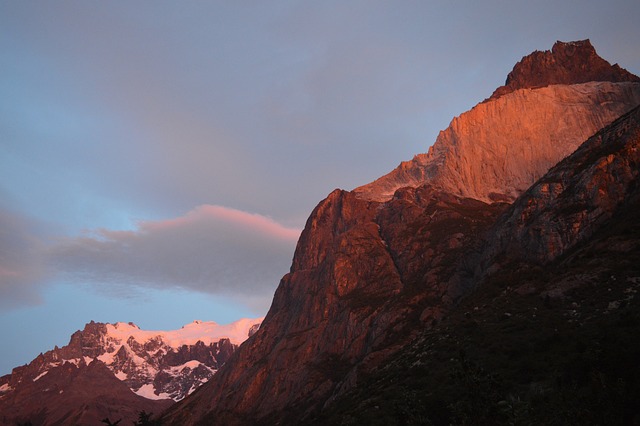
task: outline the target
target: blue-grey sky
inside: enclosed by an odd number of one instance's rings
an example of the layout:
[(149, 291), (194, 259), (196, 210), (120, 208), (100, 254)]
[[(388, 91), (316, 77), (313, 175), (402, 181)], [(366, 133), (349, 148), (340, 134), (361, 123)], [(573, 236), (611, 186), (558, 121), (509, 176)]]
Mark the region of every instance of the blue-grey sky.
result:
[(0, 375), (34, 358), (39, 352), (68, 343), (69, 335), (89, 321), (132, 321), (146, 329), (175, 329), (195, 319), (226, 322), (265, 314), (280, 277), (288, 271), (297, 237), (314, 205), (336, 187), (351, 189), (379, 177), (419, 152), (425, 152), (451, 119), (490, 95), (520, 58), (534, 50), (549, 50), (554, 42), (589, 38), (603, 58), (640, 73), (640, 3), (636, 1), (487, 1), (451, 0), (419, 1), (185, 1), (4, 1), (0, 1), (0, 340)]

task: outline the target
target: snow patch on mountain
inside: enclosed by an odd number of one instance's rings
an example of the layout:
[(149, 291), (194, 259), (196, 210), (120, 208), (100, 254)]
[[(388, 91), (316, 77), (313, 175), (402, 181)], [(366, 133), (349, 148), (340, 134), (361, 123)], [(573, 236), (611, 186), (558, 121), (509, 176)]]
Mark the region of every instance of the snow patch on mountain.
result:
[(32, 380), (34, 382), (38, 380), (49, 372), (47, 369), (46, 371), (45, 371), (41, 373)]
[(140, 396), (150, 399), (156, 400), (161, 399), (170, 399), (171, 395), (164, 393), (157, 395), (152, 384), (145, 384), (138, 389), (135, 393)]
[(141, 330), (139, 327), (132, 323), (119, 322), (115, 324), (107, 324), (107, 336), (120, 341), (125, 341), (131, 337), (139, 343), (145, 343), (158, 338), (162, 340), (167, 345), (175, 348), (184, 345), (192, 345), (200, 341), (207, 345), (220, 340), (224, 338), (228, 338), (232, 344), (238, 345), (248, 338), (248, 329), (262, 319), (241, 319), (232, 323), (224, 325), (219, 324), (213, 321), (201, 321), (197, 320), (184, 326), (180, 329), (168, 331), (151, 331)]

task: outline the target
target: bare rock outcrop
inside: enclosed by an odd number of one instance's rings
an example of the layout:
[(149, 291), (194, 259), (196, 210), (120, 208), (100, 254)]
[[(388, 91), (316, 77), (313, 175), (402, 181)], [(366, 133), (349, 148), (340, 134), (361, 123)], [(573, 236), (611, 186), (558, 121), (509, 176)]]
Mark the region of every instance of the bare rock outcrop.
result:
[(590, 40), (566, 42), (557, 41), (550, 51), (538, 51), (526, 56), (514, 66), (513, 70), (508, 74), (505, 85), (496, 89), (491, 97), (493, 99), (522, 88), (534, 88), (552, 85), (569, 85), (597, 81), (622, 82), (640, 82), (640, 78), (630, 73), (616, 64), (612, 65), (598, 55)]
[[(260, 329), (242, 345), (208, 383), (163, 414), (165, 424), (186, 425), (304, 424), (352, 389), (362, 385), (362, 377), (380, 367), (424, 330), (434, 326), (479, 282), (479, 266), (495, 248), (483, 238), (509, 205), (500, 201), (513, 201), (592, 134), (640, 104), (640, 84), (632, 82), (592, 82), (521, 89), (481, 104), (456, 119), (440, 136), (428, 154), (420, 155), (379, 180), (351, 192), (335, 190), (314, 209), (299, 239), (290, 273), (282, 278), (270, 309)], [(598, 214), (613, 215), (619, 202), (636, 184), (638, 159), (629, 152), (629, 161), (617, 159), (627, 151), (615, 148), (604, 157), (590, 149), (582, 161), (574, 159), (562, 166), (577, 179), (569, 197), (590, 199), (584, 221), (571, 219), (582, 229), (603, 227)], [(546, 203), (535, 190), (527, 202), (527, 193), (514, 206), (524, 202), (541, 221), (539, 226), (554, 228), (554, 216), (568, 217), (561, 202), (547, 204), (552, 209), (537, 211), (534, 207)], [(507, 237), (494, 230), (500, 250), (510, 251)], [(520, 231), (523, 236), (539, 231), (535, 219)], [(548, 241), (531, 239), (531, 247), (544, 249)], [(553, 256), (564, 254), (572, 245), (564, 243)], [(520, 224), (517, 212), (505, 222)], [(599, 189), (622, 195), (608, 198)], [(616, 136), (624, 126), (607, 131)], [(619, 186), (617, 174), (625, 175)]]
[(552, 166), (574, 151), (582, 142), (623, 114), (640, 104), (640, 83), (591, 82), (573, 85), (557, 85), (535, 89), (520, 89), (490, 101), (481, 103), (452, 120), (448, 128), (440, 133), (436, 141), (426, 154), (418, 154), (412, 160), (402, 163), (393, 171), (369, 184), (353, 189), (360, 198), (380, 201), (389, 200), (397, 189), (407, 186), (415, 187), (427, 182), (443, 191), (488, 202), (499, 201), (512, 201), (545, 173)]
[(364, 383), (331, 401), (316, 418), (304, 423), (310, 425), (371, 424), (425, 424), (440, 425), (585, 424), (632, 425), (640, 418), (640, 407), (637, 403), (640, 392), (638, 357), (640, 353), (640, 228), (640, 106), (598, 133), (550, 171), (501, 215), (481, 243), (481, 261), (470, 262), (480, 266), (473, 291), (468, 291), (458, 304), (447, 311), (445, 320), (430, 328), (425, 326), (421, 335), (383, 362), (382, 367), (362, 379)]
[(499, 203), (489, 204), (443, 192), (429, 185), (399, 189), (389, 201), (381, 202), (364, 200), (351, 192), (336, 190), (318, 205), (310, 217), (298, 243), (291, 270), (281, 281), (270, 310), (260, 330), (245, 343), (210, 382), (180, 404), (169, 410), (164, 419), (170, 425), (210, 424), (215, 421), (229, 425), (260, 424), (297, 424), (311, 418), (346, 392), (361, 384), (360, 377), (372, 371), (422, 331), (438, 323), (485, 275), (513, 262), (543, 264), (569, 252), (575, 246), (600, 230), (627, 205), (637, 214), (640, 155), (640, 111), (638, 107), (586, 141), (578, 150), (552, 169), (511, 205)]
[(573, 154), (554, 167), (513, 204), (492, 230), (487, 239), (491, 243), (484, 256), (494, 264), (484, 266), (488, 270), (495, 270), (501, 261), (524, 261), (544, 264), (552, 261), (592, 235), (629, 203), (637, 203), (640, 198), (639, 184), (640, 170), (640, 106), (596, 134), (588, 140)]
[(490, 98), (452, 120), (448, 128), (441, 132), (427, 154), (417, 154), (412, 160), (401, 163), (396, 169), (373, 182), (354, 189), (360, 198), (381, 201), (389, 200), (397, 188), (408, 186), (416, 187), (428, 183), (452, 194), (487, 201), (512, 201), (546, 172), (552, 166), (571, 153), (585, 140), (620, 116), (640, 104), (640, 78), (598, 56), (589, 40), (572, 42), (556, 42), (551, 51), (537, 51), (524, 57), (508, 75), (505, 86), (498, 88)]
[(280, 282), (270, 310), (259, 331), (247, 340), (206, 386), (197, 391), (162, 419), (169, 424), (279, 424), (298, 424), (321, 409), (325, 403), (357, 385), (359, 376), (378, 366), (382, 360), (412, 339), (419, 330), (439, 321), (444, 313), (468, 288), (471, 274), (465, 272), (465, 260), (481, 234), (505, 207), (500, 204), (488, 204), (443, 193), (428, 185), (400, 190), (393, 199), (385, 203), (363, 200), (351, 192), (336, 190), (318, 205), (309, 218), (297, 246), (291, 270)]

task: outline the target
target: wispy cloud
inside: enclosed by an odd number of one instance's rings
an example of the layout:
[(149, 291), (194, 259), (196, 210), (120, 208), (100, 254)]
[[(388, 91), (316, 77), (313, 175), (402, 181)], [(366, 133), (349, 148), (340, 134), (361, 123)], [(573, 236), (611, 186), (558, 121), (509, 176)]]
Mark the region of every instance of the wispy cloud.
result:
[(89, 231), (79, 237), (66, 237), (53, 240), (37, 233), (38, 224), (11, 212), (0, 209), (0, 309), (5, 310), (12, 307), (40, 302), (40, 293), (44, 282), (52, 282), (54, 277), (69, 283), (81, 285), (92, 284), (101, 292), (119, 297), (137, 293), (146, 288), (177, 288), (215, 295), (229, 296), (254, 309), (265, 310), (280, 279), (288, 271), (300, 230), (286, 227), (267, 217), (215, 205), (202, 205), (180, 217), (164, 220), (138, 222), (136, 229), (127, 231), (104, 229)]
[(111, 285), (116, 292), (120, 286), (132, 285), (155, 288), (179, 287), (205, 293), (229, 295), (239, 298), (271, 295), (281, 278), (288, 270), (300, 230), (285, 227), (267, 217), (219, 206), (203, 205), (180, 217), (166, 220), (140, 222), (134, 231), (122, 231), (101, 229), (87, 236), (65, 239), (58, 242), (48, 253), (51, 260), (67, 280), (78, 282), (90, 282), (101, 285), (102, 289), (108, 292)]

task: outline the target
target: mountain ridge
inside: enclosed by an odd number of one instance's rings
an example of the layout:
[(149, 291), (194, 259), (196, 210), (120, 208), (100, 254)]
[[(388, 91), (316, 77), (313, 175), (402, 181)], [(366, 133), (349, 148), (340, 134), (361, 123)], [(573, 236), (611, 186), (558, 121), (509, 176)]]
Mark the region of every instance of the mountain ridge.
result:
[(589, 39), (567, 42), (556, 41), (551, 50), (543, 51), (536, 51), (522, 58), (508, 75), (505, 84), (494, 91), (490, 99), (494, 99), (519, 89), (528, 88), (536, 88), (559, 84), (568, 85), (597, 81), (622, 82), (640, 82), (640, 78), (622, 68), (617, 64), (611, 64), (599, 56)]
[[(58, 393), (52, 395), (53, 400), (64, 401), (67, 396), (75, 393), (74, 404), (81, 406), (97, 394), (106, 400), (93, 415), (105, 415), (110, 412), (119, 413), (126, 419), (135, 420), (140, 410), (158, 412), (174, 402), (182, 399), (212, 377), (221, 365), (225, 363), (239, 345), (257, 330), (263, 318), (243, 319), (225, 325), (197, 320), (177, 330), (163, 331), (153, 331), (141, 330), (136, 324), (119, 322), (114, 324), (90, 322), (83, 329), (72, 334), (68, 345), (41, 354), (28, 364), (13, 369), (12, 373), (0, 378), (0, 424), (10, 424), (17, 419), (38, 419), (42, 417), (43, 424), (75, 424), (76, 407), (68, 408), (69, 402), (64, 404), (64, 410), (56, 408), (56, 404), (45, 404), (48, 415), (38, 414), (37, 406), (26, 400), (29, 394), (50, 391), (53, 383)], [(77, 389), (78, 386), (91, 386), (86, 376), (92, 376), (97, 381), (103, 383), (104, 389)], [(84, 416), (83, 420), (90, 424), (101, 419)], [(71, 379), (60, 379), (67, 373)]]
[[(481, 282), (437, 325), (422, 330), (419, 336), (375, 371), (362, 378), (360, 384), (335, 399), (314, 417), (308, 419), (307, 424), (424, 424), (441, 425), (462, 424), (493, 425), (531, 424), (596, 425), (634, 425), (640, 420), (637, 399), (640, 394), (640, 371), (637, 364), (640, 348), (636, 337), (640, 330), (640, 227), (637, 219), (640, 206), (637, 163), (640, 144), (640, 110), (638, 106), (592, 137), (573, 154), (555, 167), (503, 213), (484, 238), (487, 251), (477, 258), (476, 278)], [(525, 223), (537, 223), (552, 211), (560, 225), (539, 236), (554, 241), (559, 230), (566, 234), (564, 250), (545, 251), (545, 245), (521, 239), (517, 231), (536, 229)], [(605, 215), (588, 228), (568, 226), (580, 212), (592, 213), (601, 207)], [(611, 187), (604, 198), (591, 197)], [(593, 189), (585, 191), (574, 191), (581, 186)], [(622, 171), (622, 179), (611, 179)]]
[[(618, 66), (612, 65), (597, 54), (591, 42), (587, 39), (573, 42), (557, 41), (550, 51), (536, 51), (523, 57), (514, 67), (507, 77), (505, 85), (497, 89), (492, 96), (453, 119), (448, 127), (440, 133), (426, 154), (417, 154), (412, 160), (403, 162), (394, 170), (370, 183), (353, 189), (361, 198), (382, 201), (390, 199), (394, 191), (405, 186), (418, 186), (427, 182), (451, 193), (488, 202), (499, 201), (512, 201), (552, 166), (576, 149), (580, 143), (608, 124), (640, 103), (640, 78)], [(529, 162), (538, 162), (538, 166), (530, 167)], [(529, 171), (530, 175), (522, 174), (522, 170)]]
[[(491, 231), (491, 237), (496, 247), (488, 251), (488, 256), (495, 257), (508, 252), (511, 257), (518, 256), (543, 264), (551, 262), (579, 242), (588, 238), (600, 227), (607, 222), (629, 197), (633, 200), (634, 195), (629, 195), (638, 185), (640, 158), (638, 154), (640, 135), (640, 106), (630, 111), (608, 126), (602, 129), (586, 141), (572, 154), (553, 167), (515, 202)], [(566, 218), (551, 217), (557, 211), (562, 211)], [(542, 224), (546, 225), (545, 232), (540, 232)]]
[[(508, 208), (508, 204), (544, 175), (549, 169), (598, 130), (638, 105), (638, 83), (591, 82), (571, 85), (556, 85), (532, 89), (525, 88), (481, 104), (475, 108), (490, 108), (509, 103), (515, 97), (533, 95), (545, 105), (544, 98), (554, 99), (564, 92), (583, 94), (588, 106), (581, 110), (568, 108), (575, 98), (560, 108), (565, 114), (542, 114), (538, 122), (555, 124), (557, 120), (568, 119), (572, 124), (565, 130), (571, 137), (571, 148), (556, 151), (539, 169), (525, 161), (518, 163), (528, 180), (514, 195), (506, 184), (493, 199), (473, 196), (450, 187), (415, 167), (405, 171), (405, 177), (416, 173), (415, 181), (400, 180), (379, 199), (379, 187), (366, 194), (362, 187), (350, 192), (336, 189), (313, 210), (299, 239), (290, 273), (281, 280), (262, 328), (240, 348), (214, 378), (192, 395), (165, 412), (162, 419), (169, 424), (184, 425), (207, 424), (216, 421), (231, 425), (254, 424), (294, 424), (317, 418), (337, 401), (362, 384), (362, 380), (388, 362), (391, 356), (414, 341), (422, 332), (438, 326), (467, 294), (473, 293), (478, 284), (479, 265), (487, 249), (483, 237)], [(433, 147), (433, 155), (442, 153), (432, 165), (448, 164), (448, 171), (459, 170), (459, 139), (452, 138)], [(516, 112), (522, 116), (518, 124), (528, 122), (531, 103)], [(470, 130), (488, 130), (481, 122), (466, 127)], [(493, 169), (481, 168), (474, 176), (491, 175)], [(542, 126), (535, 141), (541, 140), (549, 126)], [(479, 155), (466, 155), (482, 166)], [(593, 120), (603, 113), (607, 120)], [(495, 120), (511, 118), (495, 114)]]
[[(185, 398), (168, 408), (159, 419), (166, 425), (325, 424), (511, 424), (531, 418), (548, 425), (559, 412), (561, 419), (581, 419), (583, 425), (609, 418), (627, 424), (640, 417), (633, 398), (620, 398), (615, 392), (621, 385), (630, 396), (640, 395), (632, 367), (624, 378), (608, 359), (622, 353), (621, 364), (628, 367), (640, 354), (638, 344), (625, 351), (599, 347), (599, 339), (623, 327), (621, 336), (633, 336), (640, 319), (635, 311), (640, 272), (637, 267), (640, 231), (634, 228), (640, 203), (638, 168), (640, 147), (640, 84), (633, 81), (593, 81), (518, 88), (518, 75), (532, 77), (524, 57), (506, 83), (514, 82), (514, 90), (481, 103), (452, 121), (430, 150), (374, 182), (351, 191), (333, 190), (312, 212), (299, 239), (290, 270), (281, 280), (270, 308), (259, 329), (232, 353), (220, 349), (232, 346), (230, 340), (182, 346), (168, 365), (202, 368), (200, 357), (223, 351), (227, 359), (212, 378), (192, 392), (189, 384)], [(77, 348), (58, 348), (17, 372), (13, 382), (0, 377), (0, 402), (19, 407), (39, 392), (50, 392), (52, 405), (32, 414), (37, 421), (78, 424), (79, 412), (56, 412), (60, 405), (81, 404), (49, 384), (57, 377), (113, 384), (117, 394), (101, 395), (94, 386), (87, 402), (104, 410), (100, 399), (125, 406), (129, 420), (140, 402), (160, 404), (125, 390), (127, 379), (139, 390), (148, 385), (126, 369), (139, 365), (145, 352), (162, 353), (162, 339), (136, 340), (136, 326), (119, 322), (122, 335), (103, 352), (95, 338), (108, 325), (89, 323), (96, 332), (74, 335), (71, 340), (81, 349), (79, 357), (56, 364), (47, 372), (38, 368), (67, 352), (76, 354)], [(542, 64), (551, 63), (544, 71), (574, 77), (572, 67), (556, 66), (558, 55), (588, 59), (579, 63), (603, 63), (592, 57), (595, 51), (588, 41), (557, 45), (551, 52), (528, 55)], [(538, 360), (525, 357), (528, 352), (553, 357), (548, 364), (566, 371), (556, 378)], [(17, 384), (20, 372), (29, 391), (11, 393), (11, 383)], [(582, 392), (572, 400), (558, 383), (567, 383)], [(520, 341), (518, 332), (531, 334), (533, 343)], [(501, 148), (520, 146), (517, 157)], [(506, 374), (506, 382), (500, 382), (490, 371)], [(601, 379), (586, 384), (580, 374)], [(574, 405), (553, 405), (554, 398)], [(624, 74), (606, 62), (617, 76)], [(487, 341), (494, 331), (499, 338)], [(117, 400), (123, 394), (132, 401)]]
[(370, 183), (353, 189), (361, 198), (380, 201), (389, 200), (397, 189), (407, 186), (418, 186), (427, 182), (451, 193), (488, 202), (513, 200), (551, 167), (574, 150), (591, 135), (640, 103), (640, 83), (590, 82), (566, 86), (557, 85), (533, 89), (519, 89), (487, 102), (483, 102), (452, 120), (450, 125), (440, 133), (426, 154), (417, 154), (412, 160), (402, 163), (394, 170)]

